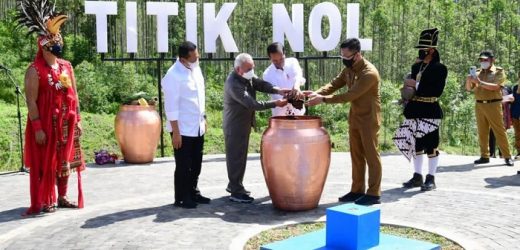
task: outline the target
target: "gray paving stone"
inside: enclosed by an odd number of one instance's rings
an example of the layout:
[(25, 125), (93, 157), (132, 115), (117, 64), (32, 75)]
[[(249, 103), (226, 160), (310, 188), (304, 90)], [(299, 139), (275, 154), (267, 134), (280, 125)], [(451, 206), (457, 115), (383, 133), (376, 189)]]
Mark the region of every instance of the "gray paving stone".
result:
[[(18, 174), (0, 176), (0, 226), (0, 249), (205, 249), (240, 249), (247, 239), (263, 229), (296, 222), (323, 220), (326, 208), (337, 205), (337, 198), (349, 191), (350, 183), (350, 159), (348, 153), (334, 153), (332, 159), (328, 177), (319, 207), (312, 211), (289, 213), (273, 209), (265, 183), (257, 154), (250, 155), (244, 183), (256, 199), (253, 204), (235, 204), (229, 201), (225, 190), (227, 179), (224, 155), (205, 155), (199, 186), (204, 195), (212, 198), (211, 205), (200, 205), (197, 209), (189, 210), (173, 207), (173, 179), (174, 163), (171, 158), (157, 159), (153, 164), (135, 165), (89, 166), (83, 177), (86, 206), (83, 210), (60, 210), (53, 214), (24, 219), (19, 216), (29, 204), (28, 174)], [(416, 189), (404, 190), (399, 186), (412, 175), (412, 168), (401, 155), (384, 155), (383, 159), (383, 204), (377, 206), (382, 210), (382, 222), (415, 227), (444, 235), (460, 243), (468, 249), (513, 249), (520, 246), (520, 175), (516, 175), (517, 168), (502, 167), (502, 160), (494, 159), (487, 165), (473, 166), (474, 157), (443, 155), (436, 179), (438, 190), (423, 193)], [(76, 197), (75, 178), (71, 178), (69, 197)]]

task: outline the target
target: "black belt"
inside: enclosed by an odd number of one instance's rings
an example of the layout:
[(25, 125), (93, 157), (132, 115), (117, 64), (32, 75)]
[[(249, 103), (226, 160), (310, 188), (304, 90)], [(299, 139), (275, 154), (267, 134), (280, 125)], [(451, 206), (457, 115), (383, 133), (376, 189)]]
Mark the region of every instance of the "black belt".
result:
[(493, 99), (491, 100), (476, 100), (477, 103), (485, 103), (483, 104), (488, 103), (500, 102), (503, 100), (501, 99)]

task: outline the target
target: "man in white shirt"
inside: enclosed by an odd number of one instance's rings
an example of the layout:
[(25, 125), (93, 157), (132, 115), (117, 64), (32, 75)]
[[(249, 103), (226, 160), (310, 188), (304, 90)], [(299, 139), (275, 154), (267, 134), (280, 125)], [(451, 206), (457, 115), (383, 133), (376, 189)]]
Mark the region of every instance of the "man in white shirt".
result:
[(166, 127), (167, 131), (171, 133), (176, 167), (174, 176), (175, 196), (175, 201), (174, 205), (185, 208), (195, 208), (198, 203), (208, 204), (211, 200), (201, 195), (197, 187), (199, 174), (200, 174), (203, 153), (204, 135), (207, 127), (205, 113), (205, 88), (204, 79), (199, 64), (199, 53), (195, 44), (188, 41), (182, 43), (178, 49), (178, 58), (168, 71), (162, 80), (162, 88), (164, 95), (164, 106), (167, 120)]
[[(263, 80), (264, 80), (279, 88), (291, 89), (300, 90), (300, 86), (304, 84), (306, 80), (303, 76), (303, 73), (298, 61), (296, 58), (285, 58), (284, 49), (283, 45), (277, 42), (270, 44), (267, 48), (267, 52), (272, 64), (263, 72)], [(305, 108), (303, 104), (301, 109), (296, 108), (290, 103), (283, 107), (276, 107), (272, 109), (272, 115), (275, 116), (301, 115), (305, 115)], [(276, 93), (271, 95), (272, 100), (282, 99), (284, 97)]]

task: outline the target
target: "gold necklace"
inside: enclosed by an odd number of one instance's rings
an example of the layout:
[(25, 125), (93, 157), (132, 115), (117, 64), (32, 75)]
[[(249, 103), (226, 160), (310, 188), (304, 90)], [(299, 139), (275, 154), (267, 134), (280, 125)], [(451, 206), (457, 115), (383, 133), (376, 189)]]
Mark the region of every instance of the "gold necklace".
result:
[(416, 77), (416, 82), (419, 83), (420, 83), (421, 78), (423, 73), (429, 65), (429, 62), (424, 68), (423, 70), (423, 65), (422, 63), (419, 71)]

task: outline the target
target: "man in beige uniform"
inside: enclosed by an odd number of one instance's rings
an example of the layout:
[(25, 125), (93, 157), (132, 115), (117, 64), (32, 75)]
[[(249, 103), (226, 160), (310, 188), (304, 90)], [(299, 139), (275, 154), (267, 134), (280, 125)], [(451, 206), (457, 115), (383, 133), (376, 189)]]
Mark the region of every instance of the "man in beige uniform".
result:
[[(350, 192), (339, 199), (342, 202), (354, 202), (361, 205), (366, 205), (379, 204), (381, 195), (380, 186), (382, 175), (382, 169), (380, 156), (378, 150), (378, 138), (381, 121), (379, 88), (380, 78), (378, 71), (371, 63), (363, 58), (360, 52), (360, 43), (358, 39), (354, 38), (349, 38), (341, 44), (341, 56), (345, 67), (339, 75), (328, 84), (324, 86), (315, 92), (309, 91), (303, 93), (312, 98), (308, 103), (308, 107), (322, 103), (342, 103), (351, 102), (349, 121), (349, 131), (350, 147), (352, 162), (352, 176), (353, 180)], [(365, 194), (365, 175), (367, 163), (369, 172), (368, 185), (368, 189)], [(345, 86), (349, 87), (347, 92), (336, 95), (331, 95), (337, 90)]]
[(501, 89), (506, 81), (506, 77), (503, 69), (494, 65), (495, 59), (492, 51), (487, 50), (480, 53), (479, 60), (482, 68), (477, 71), (476, 76), (468, 76), (466, 82), (466, 87), (467, 91), (473, 91), (476, 99), (475, 109), (479, 139), (481, 157), (473, 163), (480, 164), (489, 163), (490, 152), (489, 151), (489, 133), (490, 127), (495, 135), (498, 146), (504, 157), (506, 166), (515, 166), (511, 156), (505, 128), (504, 129), (501, 101), (502, 101), (502, 93)]

